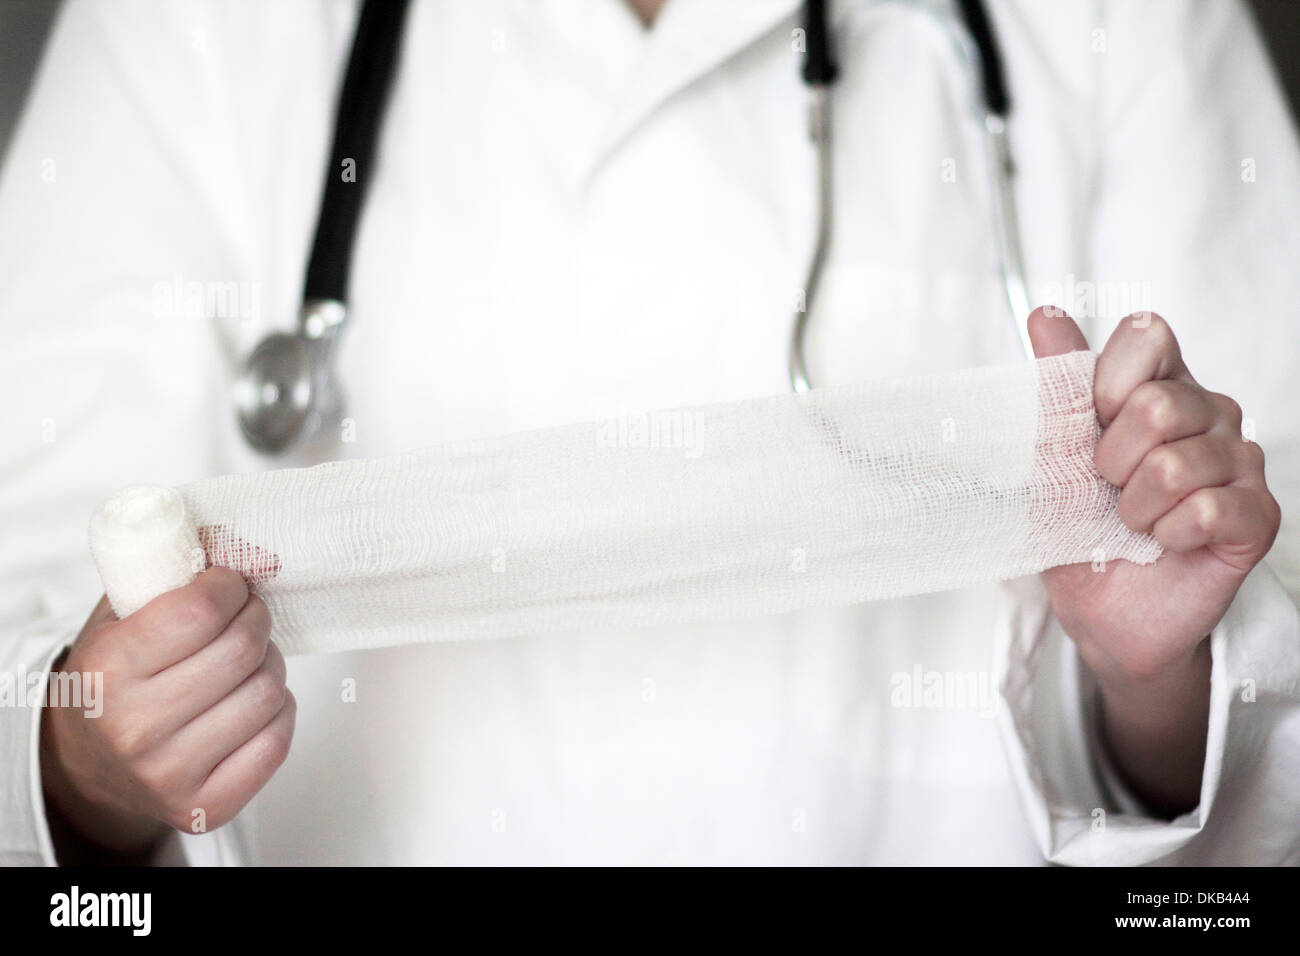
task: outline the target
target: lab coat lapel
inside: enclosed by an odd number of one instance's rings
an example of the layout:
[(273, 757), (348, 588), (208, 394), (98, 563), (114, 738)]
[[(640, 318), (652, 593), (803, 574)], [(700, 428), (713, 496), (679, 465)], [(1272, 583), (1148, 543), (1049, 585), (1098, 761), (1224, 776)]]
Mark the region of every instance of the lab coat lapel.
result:
[(720, 0), (669, 0), (652, 28), (646, 53), (638, 69), (634, 70), (604, 127), (596, 137), (581, 180), (585, 183), (598, 172), (600, 165), (667, 100), (760, 38), (796, 12), (799, 0), (750, 0), (727, 2)]

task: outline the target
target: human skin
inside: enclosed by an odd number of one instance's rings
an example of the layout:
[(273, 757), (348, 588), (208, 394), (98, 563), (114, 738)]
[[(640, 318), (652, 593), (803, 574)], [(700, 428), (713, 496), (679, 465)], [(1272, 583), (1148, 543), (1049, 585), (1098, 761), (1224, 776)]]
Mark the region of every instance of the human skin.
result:
[(270, 615), (262, 599), (250, 594), (242, 576), (219, 566), (199, 574), (191, 584), (162, 595), (120, 621), (102, 599), (57, 670), (104, 674), (103, 715), (89, 719), (77, 708), (47, 708), (42, 713), (40, 754), (45, 800), (61, 863), (145, 855), (170, 828), (193, 832), (197, 823), (211, 830), (232, 819), (265, 784), (288, 755), (297, 705), (285, 682), (285, 659), (270, 640)]
[[(1139, 313), (1122, 319), (1099, 354), (1094, 381), (1094, 400), (1103, 432), (1094, 452), (1097, 472), (1121, 490), (1117, 515), (1132, 530), (1153, 534), (1166, 551), (1154, 565), (1139, 566), (1123, 561), (1108, 562), (1101, 574), (1085, 563), (1052, 568), (1041, 575), (1055, 615), (1098, 681), (1106, 745), (1127, 783), (1152, 811), (1171, 818), (1198, 805), (1208, 729), (1211, 659), (1208, 636), (1223, 617), (1247, 574), (1268, 553), (1280, 526), (1280, 509), (1265, 482), (1263, 453), (1258, 444), (1242, 439), (1242, 409), (1232, 398), (1204, 389), (1190, 374), (1170, 324), (1154, 313)], [(1058, 309), (1042, 307), (1029, 316), (1029, 330), (1036, 354), (1041, 357), (1089, 347), (1075, 321)]]

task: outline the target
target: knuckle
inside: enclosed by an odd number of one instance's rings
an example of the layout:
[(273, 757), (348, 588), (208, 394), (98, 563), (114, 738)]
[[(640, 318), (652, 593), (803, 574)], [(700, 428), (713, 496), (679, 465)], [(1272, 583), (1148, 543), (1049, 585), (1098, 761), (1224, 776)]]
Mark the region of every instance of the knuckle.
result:
[(1112, 383), (1109, 378), (1103, 380), (1099, 377), (1094, 388), (1094, 403), (1100, 415), (1106, 419), (1112, 419), (1116, 416), (1123, 405), (1125, 396), (1121, 391), (1118, 386)]
[(1216, 527), (1222, 518), (1223, 510), (1217, 498), (1208, 494), (1202, 494), (1195, 497), (1193, 518), (1199, 530), (1203, 532), (1209, 531)]
[(1131, 530), (1140, 533), (1149, 530), (1140, 519), (1130, 501), (1122, 496), (1116, 505), (1116, 513), (1122, 523)]
[(1233, 424), (1236, 429), (1240, 429), (1243, 419), (1244, 412), (1240, 404), (1229, 396), (1214, 392), (1212, 399), (1220, 414)]
[(174, 795), (180, 786), (183, 778), (178, 768), (171, 763), (162, 761), (154, 761), (135, 768), (135, 776), (138, 784), (164, 806), (169, 806)]
[(211, 595), (200, 592), (191, 596), (184, 609), (183, 616), (188, 627), (198, 633), (209, 634), (219, 632), (225, 623), (225, 615), (215, 599)]
[(274, 746), (274, 752), (278, 755), (277, 764), (287, 757), (293, 737), (296, 724), (297, 702), (292, 693), (286, 691), (281, 713), (287, 718), (280, 722), (273, 728)]
[(1095, 457), (1094, 466), (1098, 474), (1110, 484), (1117, 487), (1122, 487), (1123, 477), (1118, 465), (1112, 457), (1108, 455), (1104, 456), (1099, 454)]
[(1166, 492), (1176, 492), (1182, 488), (1188, 472), (1188, 465), (1180, 454), (1167, 448), (1159, 448), (1149, 454), (1149, 467), (1155, 483), (1160, 490)]
[(1160, 348), (1166, 348), (1177, 343), (1172, 328), (1167, 320), (1159, 313), (1152, 311), (1138, 313), (1146, 323), (1145, 330), (1157, 339)]
[(143, 721), (133, 717), (111, 716), (107, 715), (100, 722), (100, 739), (110, 753), (120, 761), (129, 763), (139, 759), (148, 749), (150, 735)]
[(251, 706), (260, 712), (278, 712), (285, 700), (286, 684), (280, 676), (268, 668), (263, 668), (249, 678), (246, 689)]
[(1131, 330), (1143, 336), (1146, 341), (1160, 348), (1166, 347), (1174, 338), (1171, 328), (1163, 316), (1156, 312), (1149, 310), (1141, 310), (1129, 314), (1120, 320), (1118, 330)]
[(239, 596), (241, 601), (247, 596), (247, 584), (240, 573), (230, 568), (218, 565), (202, 573), (209, 583), (215, 584), (218, 590)]
[(251, 593), (244, 610), (244, 615), (247, 619), (249, 627), (263, 637), (269, 636), (272, 622), (269, 609), (265, 601), (259, 596)]
[(1266, 455), (1264, 449), (1256, 442), (1243, 440), (1240, 444), (1240, 455), (1245, 465), (1248, 469), (1262, 473), (1266, 464)]
[(275, 769), (281, 766), (287, 758), (291, 748), (292, 736), (291, 730), (277, 730), (272, 733), (268, 733), (263, 752), (259, 755), (265, 766)]
[[(106, 675), (129, 672), (130, 667), (130, 659), (125, 649), (128, 645), (124, 634), (112, 629), (107, 629), (84, 637), (75, 645), (76, 669), (84, 671), (100, 672)], [(68, 666), (72, 667), (72, 659), (70, 655)]]
[(1092, 397), (1102, 418), (1114, 419), (1123, 409), (1132, 389), (1127, 383), (1121, 361), (1113, 355), (1103, 351), (1097, 360), (1097, 369), (1092, 381)]
[(255, 630), (241, 626), (230, 628), (222, 639), (225, 645), (228, 667), (232, 672), (250, 674), (262, 664), (266, 653), (268, 640)]
[(1267, 525), (1272, 535), (1276, 535), (1280, 527), (1282, 516), (1282, 510), (1280, 504), (1271, 492), (1264, 490), (1264, 507)]
[(1139, 387), (1134, 393), (1132, 399), (1141, 420), (1148, 429), (1163, 435), (1173, 426), (1176, 416), (1176, 404), (1172, 396), (1162, 383), (1148, 382)]
[(292, 739), (292, 728), (276, 726), (265, 730), (247, 744), (250, 749), (249, 756), (251, 761), (260, 771), (259, 776), (268, 777), (281, 767), (287, 758), (290, 751)]
[(292, 738), (292, 727), (287, 725), (284, 729), (278, 728), (266, 735), (266, 739), (259, 754), (259, 758), (263, 765), (273, 770), (281, 767), (287, 758), (291, 748)]

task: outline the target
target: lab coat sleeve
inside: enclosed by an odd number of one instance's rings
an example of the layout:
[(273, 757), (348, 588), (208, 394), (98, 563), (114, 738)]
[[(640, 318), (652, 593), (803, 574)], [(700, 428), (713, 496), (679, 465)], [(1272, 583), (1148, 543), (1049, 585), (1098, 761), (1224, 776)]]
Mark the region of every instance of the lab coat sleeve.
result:
[(993, 676), (999, 692), (997, 712), (1012, 771), (1033, 834), (1046, 860), (1065, 865), (1283, 865), (1300, 861), (1300, 802), (1293, 783), (1300, 768), (1296, 742), (1300, 736), (1300, 621), (1295, 604), (1266, 564), (1250, 573), (1226, 615), (1211, 635), (1212, 671), (1207, 750), (1198, 806), (1170, 822), (1150, 816), (1109, 763), (1095, 725), (1096, 697), (1069, 640), (1050, 613), (1045, 591), (1035, 578), (1008, 583)]
[[(1211, 636), (1212, 684), (1207, 750), (1199, 806), (1171, 822), (1150, 817), (1110, 765), (1096, 729), (1094, 693), (1068, 638), (1050, 614), (1044, 590), (1036, 578), (1008, 584), (994, 664), (1003, 737), (1034, 834), (1046, 859), (1063, 864), (1293, 864), (1300, 861), (1300, 801), (1293, 782), (1300, 773), (1300, 623), (1295, 602), (1300, 586), (1300, 424), (1290, 411), (1294, 393), (1294, 303), (1300, 300), (1300, 232), (1300, 154), (1293, 125), (1247, 10), (1236, 3), (1152, 0), (1149, 4), (1104, 4), (1104, 48), (1098, 68), (1097, 138), (1100, 146), (1090, 268), (1097, 283), (1145, 283), (1150, 306), (1168, 320), (1179, 338), (1188, 367), (1203, 385), (1239, 400), (1246, 417), (1244, 429), (1266, 449), (1268, 483), (1283, 509), (1283, 527), (1269, 557), (1251, 573)], [(1102, 316), (1086, 325), (1091, 343), (1100, 348), (1118, 316)]]
[(0, 647), (0, 673), (6, 685), (4, 706), (0, 713), (0, 753), (6, 769), (3, 789), (0, 793), (0, 865), (10, 866), (50, 864), (54, 861), (38, 768), (38, 753), (41, 706), (51, 665), (66, 646), (63, 630), (58, 623), (41, 623), (20, 632), (6, 627), (6, 640)]
[[(211, 408), (218, 351), (205, 314), (192, 314), (170, 293), (178, 278), (213, 281), (258, 275), (256, 262), (240, 261), (238, 235), (248, 189), (230, 163), (240, 127), (230, 124), (229, 86), (217, 79), (234, 71), (219, 59), (229, 38), (184, 5), (130, 2), (65, 2), (0, 179), (0, 256), (6, 279), (0, 286), (0, 391), (4, 409), (0, 426), (0, 669), (19, 677), (45, 674), (60, 650), (71, 643), (102, 592), (86, 549), (87, 520), (100, 499), (132, 482), (179, 483), (210, 471), (213, 436), (228, 410)], [(0, 862), (54, 864), (41, 796), (37, 706), (0, 706)], [(203, 859), (215, 859), (210, 849), (215, 833), (198, 844)]]

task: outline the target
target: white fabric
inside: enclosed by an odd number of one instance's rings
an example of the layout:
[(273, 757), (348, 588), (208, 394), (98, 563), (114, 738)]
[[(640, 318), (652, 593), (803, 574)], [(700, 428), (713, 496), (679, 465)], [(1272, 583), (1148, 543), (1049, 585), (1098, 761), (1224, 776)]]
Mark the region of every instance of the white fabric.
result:
[(163, 487), (131, 486), (107, 501), (92, 516), (89, 535), (90, 548), (112, 608), (119, 618), (126, 617), (160, 594), (190, 583), (207, 564), (205, 550), (200, 546), (197, 526), (187, 511), (184, 499), (176, 489)]
[[(1294, 413), (1294, 303), (1300, 300), (1300, 153), (1246, 10), (1229, 0), (989, 0), (1016, 102), (1011, 124), (1032, 301), (1069, 308), (1098, 349), (1137, 291), (1176, 327), (1188, 365), (1206, 386), (1238, 398), (1255, 424), (1285, 521), (1277, 545), (1214, 633), (1215, 697), (1206, 819), (1175, 827), (1136, 813), (1123, 828), (1094, 771), (1077, 688), (1053, 662), (1073, 656), (1036, 579), (740, 622), (432, 644), (288, 660), (299, 715), (290, 759), (234, 825), (185, 843), (192, 860), (267, 863), (964, 863), (1119, 862), (1150, 852), (1158, 863), (1296, 863), (1300, 769), (1294, 592), (1300, 589), (1300, 420)], [(789, 315), (811, 245), (813, 163), (791, 45), (796, 0), (670, 1), (650, 34), (615, 0), (415, 2), (378, 176), (361, 222), (342, 365), (353, 427), (327, 456), (368, 457), (653, 409), (726, 402), (783, 391)], [(221, 342), (239, 350), (294, 320), (354, 1), (69, 0), (0, 180), (0, 449), (0, 669), (38, 671), (76, 634), (101, 590), (86, 548), (86, 519), (109, 490), (143, 481), (168, 485), (276, 466), (243, 450), (232, 416)], [(808, 349), (813, 375), (827, 386), (1020, 361), (993, 264), (981, 141), (967, 110), (972, 87), (933, 21), (898, 5), (851, 1), (834, 5), (844, 74), (836, 99), (836, 230)], [(46, 862), (32, 710), (0, 707), (0, 849), (10, 861)], [(974, 675), (990, 706), (902, 699), (918, 666), (925, 676)], [(253, 309), (191, 312), (185, 293), (244, 281)], [(1106, 839), (1090, 839), (1093, 809), (1107, 810)]]
[(288, 653), (334, 652), (426, 641), (697, 623), (942, 591), (1090, 560), (1100, 574), (1109, 560), (1151, 564), (1162, 550), (1154, 538), (1128, 530), (1114, 511), (1119, 492), (1096, 473), (1092, 456), (1100, 431), (1091, 395), (1096, 353), (1081, 351), (1032, 362), (690, 409), (668, 410), (383, 458), (204, 480), (176, 489), (132, 487), (104, 504), (91, 519), (90, 545), (110, 600), (120, 617), (194, 578), (198, 524), (208, 530), (209, 560), (255, 581), (271, 612), (274, 639)]

